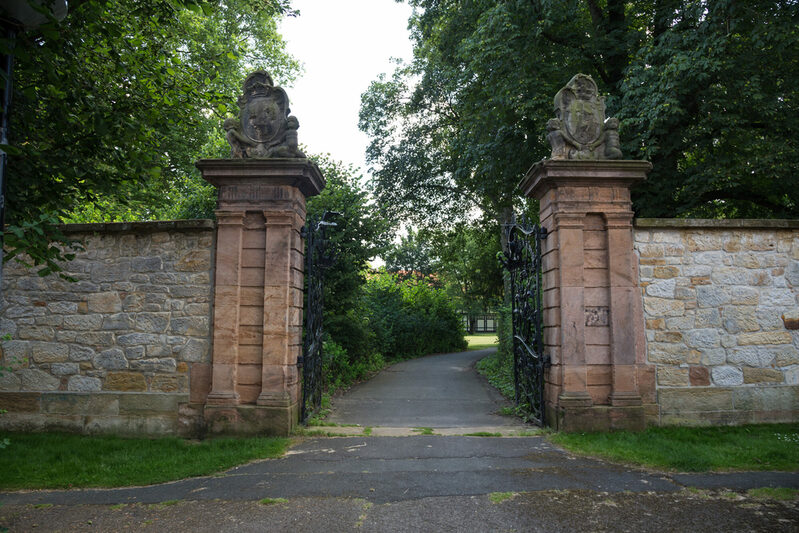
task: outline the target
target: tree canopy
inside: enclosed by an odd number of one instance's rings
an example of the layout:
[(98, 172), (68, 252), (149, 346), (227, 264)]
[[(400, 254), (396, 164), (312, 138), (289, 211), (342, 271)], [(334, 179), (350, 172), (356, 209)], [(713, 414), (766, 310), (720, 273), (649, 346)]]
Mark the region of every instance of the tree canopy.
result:
[(373, 187), (379, 201), (425, 226), (457, 219), (474, 207), (501, 222), (508, 222), (511, 208), (520, 204), (515, 188), (528, 166), (549, 155), (545, 124), (553, 115), (552, 97), (577, 71), (592, 75), (607, 98), (609, 116), (619, 117), (625, 159), (647, 158), (655, 165), (648, 182), (634, 191), (634, 206), (639, 216), (791, 217), (799, 216), (799, 164), (797, 87), (799, 83), (799, 9), (796, 0), (736, 2), (732, 0), (651, 0), (630, 2), (619, 0), (409, 0), (415, 11), (409, 24), (414, 42), (414, 59), (372, 83), (362, 98), (360, 126), (372, 139), (366, 154), (375, 171)]

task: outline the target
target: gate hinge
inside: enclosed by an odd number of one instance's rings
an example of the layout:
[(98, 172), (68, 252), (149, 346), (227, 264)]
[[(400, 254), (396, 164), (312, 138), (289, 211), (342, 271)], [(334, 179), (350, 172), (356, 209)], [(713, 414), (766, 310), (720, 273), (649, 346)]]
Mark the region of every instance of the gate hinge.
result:
[(545, 227), (541, 226), (539, 229), (539, 236), (538, 234), (539, 239), (546, 239), (548, 235), (548, 231)]
[(304, 358), (301, 354), (299, 357), (298, 355), (296, 366), (298, 367), (302, 367), (304, 363)]

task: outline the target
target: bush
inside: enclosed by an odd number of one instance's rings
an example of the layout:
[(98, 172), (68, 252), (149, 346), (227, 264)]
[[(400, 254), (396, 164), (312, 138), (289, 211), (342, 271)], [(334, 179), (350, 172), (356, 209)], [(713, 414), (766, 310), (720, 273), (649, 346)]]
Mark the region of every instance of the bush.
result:
[(467, 349), (462, 323), (452, 303), (443, 290), (432, 287), (423, 280), (408, 279), (401, 281), (395, 276), (381, 271), (369, 279), (366, 286), (364, 301), (369, 323), (375, 335), (377, 349), (387, 360), (411, 358), (432, 353), (442, 353)]
[(373, 353), (367, 358), (352, 359), (346, 349), (332, 340), (326, 340), (323, 345), (324, 362), (323, 371), (328, 380), (327, 387), (329, 391), (345, 388), (366, 377), (370, 373), (381, 369), (385, 363), (382, 355)]

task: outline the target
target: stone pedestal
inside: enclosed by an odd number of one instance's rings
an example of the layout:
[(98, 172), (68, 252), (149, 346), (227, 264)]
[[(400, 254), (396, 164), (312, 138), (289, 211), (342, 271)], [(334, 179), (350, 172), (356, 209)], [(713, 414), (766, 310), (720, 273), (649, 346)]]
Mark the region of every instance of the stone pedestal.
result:
[(306, 159), (231, 159), (197, 161), (204, 179), (218, 188), (217, 232), (213, 320), (212, 386), (204, 407), (205, 424), (209, 433), (288, 435), (298, 421), (301, 382), (296, 361), (301, 353), (303, 290), (303, 247), (300, 232), (306, 217), (306, 197), (318, 194), (324, 186), (324, 180), (317, 166)]
[(545, 352), (551, 356), (552, 364), (546, 377), (546, 399), (547, 418), (558, 430), (577, 431), (622, 428), (644, 428), (644, 398), (648, 402), (654, 388), (653, 377), (646, 368), (643, 318), (632, 237), (631, 186), (645, 179), (652, 165), (645, 161), (613, 160), (545, 160), (533, 166), (519, 185), (525, 195), (540, 200), (540, 222), (549, 232), (543, 246)]

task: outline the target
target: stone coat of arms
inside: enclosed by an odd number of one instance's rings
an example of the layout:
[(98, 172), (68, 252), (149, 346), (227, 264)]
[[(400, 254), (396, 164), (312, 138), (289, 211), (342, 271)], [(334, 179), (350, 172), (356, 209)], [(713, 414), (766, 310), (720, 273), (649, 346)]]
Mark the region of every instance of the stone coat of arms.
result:
[(227, 139), (231, 147), (231, 158), (304, 158), (305, 156), (298, 148), (297, 130), (299, 126), (297, 119), (290, 115), (289, 100), (285, 90), (275, 86), (271, 77), (265, 70), (259, 70), (250, 74), (243, 83), (243, 94), (238, 98), (239, 118), (227, 118), (224, 123)]
[(596, 83), (589, 75), (577, 74), (556, 95), (554, 101), (556, 118), (549, 120), (547, 125), (549, 141), (552, 147), (551, 159), (620, 159), (622, 155), (619, 144), (618, 128), (619, 122), (614, 118), (605, 119), (605, 105), (604, 98), (599, 96)]

